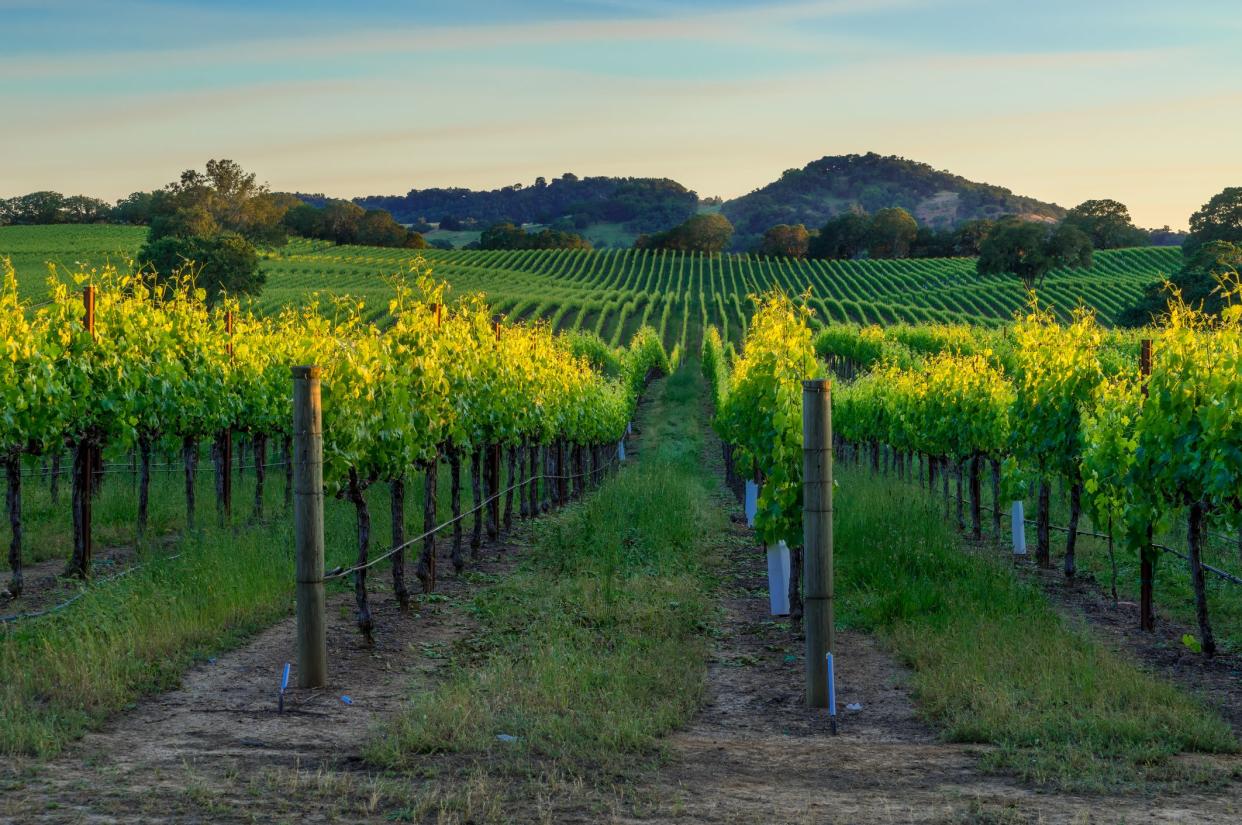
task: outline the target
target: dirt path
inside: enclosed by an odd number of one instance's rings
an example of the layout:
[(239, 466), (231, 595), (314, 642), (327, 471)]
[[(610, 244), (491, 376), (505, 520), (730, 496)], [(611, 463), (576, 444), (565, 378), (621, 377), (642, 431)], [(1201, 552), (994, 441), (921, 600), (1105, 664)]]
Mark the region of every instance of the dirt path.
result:
[[(406, 614), (398, 610), (382, 575), (372, 577), (372, 603), (376, 626), (374, 647), (366, 646), (353, 624), (352, 594), (337, 593), (328, 600), (330, 684), (326, 690), (288, 690), (284, 714), (277, 714), (277, 694), (282, 666), (295, 658), (294, 620), (288, 619), (261, 633), (243, 647), (189, 670), (178, 689), (146, 700), (72, 746), (60, 758), (9, 778), (0, 797), (0, 822), (79, 823), (252, 821), (278, 821), (265, 815), (266, 801), (246, 797), (261, 790), (261, 783), (281, 770), (325, 776), (362, 770), (360, 753), (371, 734), (398, 711), (412, 690), (434, 679), (453, 643), (471, 633), (472, 619), (461, 605), (481, 580), (504, 573), (513, 563), (513, 545), (485, 548), (485, 557), (464, 576), (441, 579), (436, 594)], [(317, 808), (332, 809), (308, 796), (297, 820), (315, 821)]]
[[(768, 616), (766, 564), (748, 529), (734, 520), (722, 626), (709, 674), (709, 698), (691, 727), (671, 738), (671, 765), (660, 773), (651, 792), (660, 802), (641, 814), (620, 818), (629, 822), (721, 823), (1114, 823), (1163, 822), (1242, 823), (1242, 806), (1231, 789), (1171, 796), (1081, 796), (1045, 793), (979, 769), (979, 757), (986, 747), (943, 743), (918, 716), (908, 688), (910, 674), (871, 637), (847, 631), (838, 634), (837, 654), (838, 700), (841, 716), (839, 735), (831, 736), (826, 713), (803, 707), (803, 644), (784, 622)], [(705, 449), (705, 463), (717, 468), (717, 445)], [(721, 504), (736, 510), (732, 498)]]
[[(290, 692), (284, 716), (275, 712), (280, 668), (293, 657), (293, 621), (285, 621), (260, 634), (244, 647), (189, 671), (176, 691), (150, 698), (46, 764), (0, 769), (0, 823), (419, 822), (928, 823), (1242, 823), (1242, 809), (1233, 788), (1180, 795), (1095, 797), (1045, 793), (979, 769), (984, 747), (944, 743), (918, 716), (909, 691), (910, 674), (872, 637), (846, 630), (838, 634), (838, 702), (842, 713), (839, 736), (831, 736), (824, 712), (806, 710), (802, 701), (802, 642), (785, 622), (768, 616), (765, 563), (749, 529), (734, 520), (720, 542), (726, 553), (716, 648), (708, 667), (708, 698), (691, 726), (669, 738), (663, 765), (616, 778), (616, 789), (568, 781), (558, 787), (544, 774), (524, 788), (509, 771), (444, 755), (428, 755), (412, 773), (382, 778), (366, 767), (360, 756), (370, 737), (399, 711), (407, 695), (441, 678), (453, 646), (468, 642), (477, 627), (465, 604), (478, 584), (511, 568), (522, 538), (500, 555), (493, 548), (465, 579), (446, 578), (434, 599), (403, 615), (386, 592), (386, 573), (373, 578), (377, 645), (366, 648), (353, 626), (351, 596), (342, 592), (329, 600), (330, 690)], [(705, 472), (719, 472), (719, 444), (709, 437), (703, 449)], [(719, 505), (735, 513), (736, 503), (721, 492)]]
[[(985, 747), (942, 743), (918, 717), (907, 689), (909, 675), (873, 638), (848, 631), (838, 634), (838, 700), (842, 715), (839, 736), (831, 737), (825, 714), (803, 708), (801, 644), (782, 623), (771, 620), (766, 611), (766, 571), (755, 548), (734, 555), (724, 621), (716, 653), (709, 669), (710, 697), (693, 726), (671, 738), (672, 765), (660, 774), (653, 793), (663, 801), (649, 813), (623, 821), (735, 823), (885, 823), (894, 822), (965, 823), (1104, 823), (1167, 822), (1234, 823), (1242, 821), (1242, 805), (1229, 790), (1164, 797), (1097, 797), (1042, 793), (1002, 777), (985, 775), (977, 765)], [(862, 704), (859, 711), (844, 710), (851, 703)]]

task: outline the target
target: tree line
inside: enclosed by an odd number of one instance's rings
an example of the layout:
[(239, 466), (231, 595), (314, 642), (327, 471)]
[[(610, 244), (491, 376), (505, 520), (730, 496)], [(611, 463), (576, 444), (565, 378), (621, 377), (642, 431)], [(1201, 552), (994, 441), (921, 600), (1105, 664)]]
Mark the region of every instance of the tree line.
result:
[(476, 191), (463, 188), (435, 188), (409, 191), (406, 195), (368, 196), (356, 200), (365, 207), (385, 209), (403, 221), (418, 227), (437, 222), (442, 229), (484, 227), (507, 222), (520, 226), (524, 224), (545, 224), (556, 230), (570, 231), (601, 222), (622, 223), (631, 232), (645, 232), (664, 228), (693, 216), (700, 203), (697, 194), (673, 180), (652, 178), (581, 177), (568, 172), (551, 180), (541, 176), (529, 185), (518, 183), (488, 191)]

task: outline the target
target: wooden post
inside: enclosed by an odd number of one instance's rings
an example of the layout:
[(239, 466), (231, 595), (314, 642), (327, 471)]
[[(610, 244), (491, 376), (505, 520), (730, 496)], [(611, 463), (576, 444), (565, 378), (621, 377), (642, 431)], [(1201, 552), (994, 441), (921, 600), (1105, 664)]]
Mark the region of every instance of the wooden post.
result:
[[(1153, 529), (1150, 524), (1147, 529), (1147, 542), (1140, 552), (1140, 630), (1154, 633), (1154, 550), (1152, 546)], [(1140, 370), (1142, 378), (1141, 388), (1144, 396), (1148, 395), (1148, 382), (1152, 369), (1152, 339), (1141, 339)]]
[[(232, 436), (231, 427), (226, 427), (223, 433), (221, 441), (221, 464), (223, 469), (222, 486), (222, 495), (224, 514), (226, 522), (231, 519), (232, 491)], [(234, 315), (232, 310), (227, 310), (225, 316), (226, 350), (231, 362), (234, 353), (232, 339), (234, 324)]]
[(320, 368), (316, 366), (293, 367), (293, 399), (294, 495), (298, 685), (304, 688), (325, 686), (327, 681), (326, 613), (325, 603), (324, 566), (322, 435)]
[(806, 644), (806, 700), (808, 707), (827, 708), (829, 703), (826, 657), (834, 648), (834, 610), (832, 520), (832, 476), (830, 383), (823, 379), (803, 381), (803, 499), (805, 608), (804, 613)]

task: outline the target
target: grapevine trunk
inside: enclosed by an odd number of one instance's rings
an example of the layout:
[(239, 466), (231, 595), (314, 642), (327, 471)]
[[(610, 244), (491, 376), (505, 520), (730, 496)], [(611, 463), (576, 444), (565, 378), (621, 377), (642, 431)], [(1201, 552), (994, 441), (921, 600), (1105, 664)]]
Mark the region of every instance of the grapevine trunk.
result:
[(405, 543), (405, 481), (403, 477), (390, 480), (390, 510), (392, 543), (395, 550), (391, 561), (394, 594), (401, 608), (405, 610), (409, 605), (409, 591), (405, 581), (405, 552), (402, 547)]
[(9, 591), (11, 597), (16, 598), (21, 595), (23, 588), (22, 553), (21, 486), (21, 454), (13, 450), (6, 458), (6, 477), (7, 483), (6, 502), (11, 531), (11, 539), (9, 553), (9, 561), (11, 572)]

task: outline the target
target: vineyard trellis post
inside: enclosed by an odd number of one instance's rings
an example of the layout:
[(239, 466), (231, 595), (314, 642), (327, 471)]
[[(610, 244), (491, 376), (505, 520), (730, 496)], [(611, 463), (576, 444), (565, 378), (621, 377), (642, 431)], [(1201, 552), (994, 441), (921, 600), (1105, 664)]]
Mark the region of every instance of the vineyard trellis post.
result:
[(806, 661), (806, 702), (809, 707), (824, 708), (829, 707), (829, 689), (826, 656), (834, 650), (834, 614), (832, 507), (832, 469), (831, 385), (826, 379), (803, 381), (803, 519)]
[[(79, 491), (77, 504), (79, 513), (78, 535), (78, 557), (75, 561), (72, 572), (87, 580), (91, 575), (93, 554), (92, 535), (92, 497), (94, 489), (95, 455), (92, 442), (92, 433), (83, 434), (81, 443), (77, 447), (77, 464), (78, 477), (74, 482)], [(95, 317), (96, 291), (94, 286), (87, 284), (83, 290), (84, 320), (85, 330), (93, 341), (95, 337)]]
[(302, 688), (321, 687), (327, 683), (326, 611), (325, 603), (323, 514), (324, 510), (322, 412), (321, 407), (320, 368), (316, 366), (301, 366), (292, 368), (293, 382), (294, 511), (295, 528), (298, 683)]

